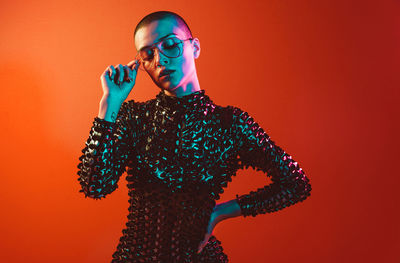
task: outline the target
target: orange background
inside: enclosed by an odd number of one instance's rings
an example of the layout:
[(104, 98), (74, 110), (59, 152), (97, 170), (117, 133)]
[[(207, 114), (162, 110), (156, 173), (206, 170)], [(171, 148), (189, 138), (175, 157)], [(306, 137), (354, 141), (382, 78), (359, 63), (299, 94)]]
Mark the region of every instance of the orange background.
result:
[[(121, 177), (118, 189), (101, 201), (84, 198), (77, 180), (77, 163), (102, 97), (100, 75), (108, 65), (125, 64), (134, 58), (133, 29), (141, 18), (152, 11), (169, 10), (182, 15), (201, 44), (201, 54), (196, 62), (200, 85), (217, 105), (236, 105), (249, 112), (275, 142), (298, 161), (310, 180), (313, 189), (309, 199), (278, 212), (250, 218), (236, 217), (222, 222), (213, 230), (232, 262), (394, 262), (399, 259), (400, 238), (398, 157), (400, 64), (399, 1), (192, 1), (2, 1), (0, 5), (0, 27), (1, 131), (0, 262), (110, 262), (128, 215), (128, 198), (125, 175)], [(237, 194), (247, 193), (268, 183), (267, 176), (251, 169), (239, 171), (218, 202), (231, 200)], [(159, 91), (147, 75), (139, 73), (134, 89), (128, 98), (143, 101), (153, 98)]]

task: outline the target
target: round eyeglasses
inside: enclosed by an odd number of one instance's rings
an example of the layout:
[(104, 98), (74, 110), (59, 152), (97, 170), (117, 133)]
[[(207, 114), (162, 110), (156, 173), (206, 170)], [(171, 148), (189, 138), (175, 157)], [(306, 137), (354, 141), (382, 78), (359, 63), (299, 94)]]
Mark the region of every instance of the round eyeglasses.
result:
[(148, 70), (154, 66), (155, 47), (157, 47), (158, 51), (167, 57), (172, 58), (176, 58), (182, 55), (183, 51), (183, 43), (188, 40), (192, 40), (194, 38), (190, 38), (183, 40), (176, 37), (170, 37), (157, 42), (152, 45), (148, 47), (143, 48), (139, 50), (135, 58), (140, 61), (139, 69), (143, 71)]

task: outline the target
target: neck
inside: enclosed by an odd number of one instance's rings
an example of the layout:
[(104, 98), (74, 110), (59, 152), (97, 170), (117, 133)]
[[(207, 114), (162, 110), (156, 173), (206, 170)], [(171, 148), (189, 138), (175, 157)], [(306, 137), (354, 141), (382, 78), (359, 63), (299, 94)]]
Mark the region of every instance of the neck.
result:
[(181, 97), (192, 93), (201, 90), (200, 85), (198, 80), (197, 73), (195, 70), (189, 81), (181, 85), (178, 85), (175, 89), (171, 90), (164, 89), (164, 93), (169, 96), (177, 97)]

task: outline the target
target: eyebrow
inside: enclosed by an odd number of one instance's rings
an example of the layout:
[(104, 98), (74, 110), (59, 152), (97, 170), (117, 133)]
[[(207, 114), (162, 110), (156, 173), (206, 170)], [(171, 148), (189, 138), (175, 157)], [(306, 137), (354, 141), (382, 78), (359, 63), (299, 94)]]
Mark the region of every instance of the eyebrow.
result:
[[(169, 36), (172, 35), (177, 35), (174, 33), (170, 33), (166, 35), (162, 37), (161, 37), (156, 41), (154, 42), (156, 43), (163, 39), (164, 39)], [(140, 51), (153, 45), (147, 45), (149, 46), (145, 46), (139, 49), (138, 51)]]

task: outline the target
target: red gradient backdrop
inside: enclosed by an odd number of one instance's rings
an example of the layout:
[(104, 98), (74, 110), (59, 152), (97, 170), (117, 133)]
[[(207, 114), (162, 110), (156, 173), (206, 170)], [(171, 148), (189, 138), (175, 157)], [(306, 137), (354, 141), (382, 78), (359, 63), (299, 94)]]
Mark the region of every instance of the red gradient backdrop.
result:
[[(110, 262), (127, 218), (128, 200), (125, 175), (119, 180), (119, 188), (104, 200), (85, 199), (77, 179), (77, 163), (96, 113), (102, 93), (99, 76), (109, 64), (126, 64), (135, 57), (133, 30), (138, 21), (148, 13), (160, 10), (170, 10), (182, 15), (201, 44), (201, 54), (196, 63), (201, 87), (218, 105), (235, 105), (249, 112), (275, 142), (298, 161), (310, 180), (313, 189), (309, 199), (281, 211), (252, 218), (231, 218), (216, 226), (214, 233), (220, 240), (231, 262), (399, 262), (400, 236), (398, 204), (399, 176), (398, 170), (400, 31), (400, 1), (192, 1), (70, 1), (0, 1), (0, 16), (1, 141), (0, 240), (0, 261), (12, 263), (27, 262)], [(219, 201), (226, 201), (270, 182), (265, 175), (251, 169), (239, 171)], [(141, 73), (129, 98), (142, 101), (153, 98), (159, 90), (147, 75)]]

